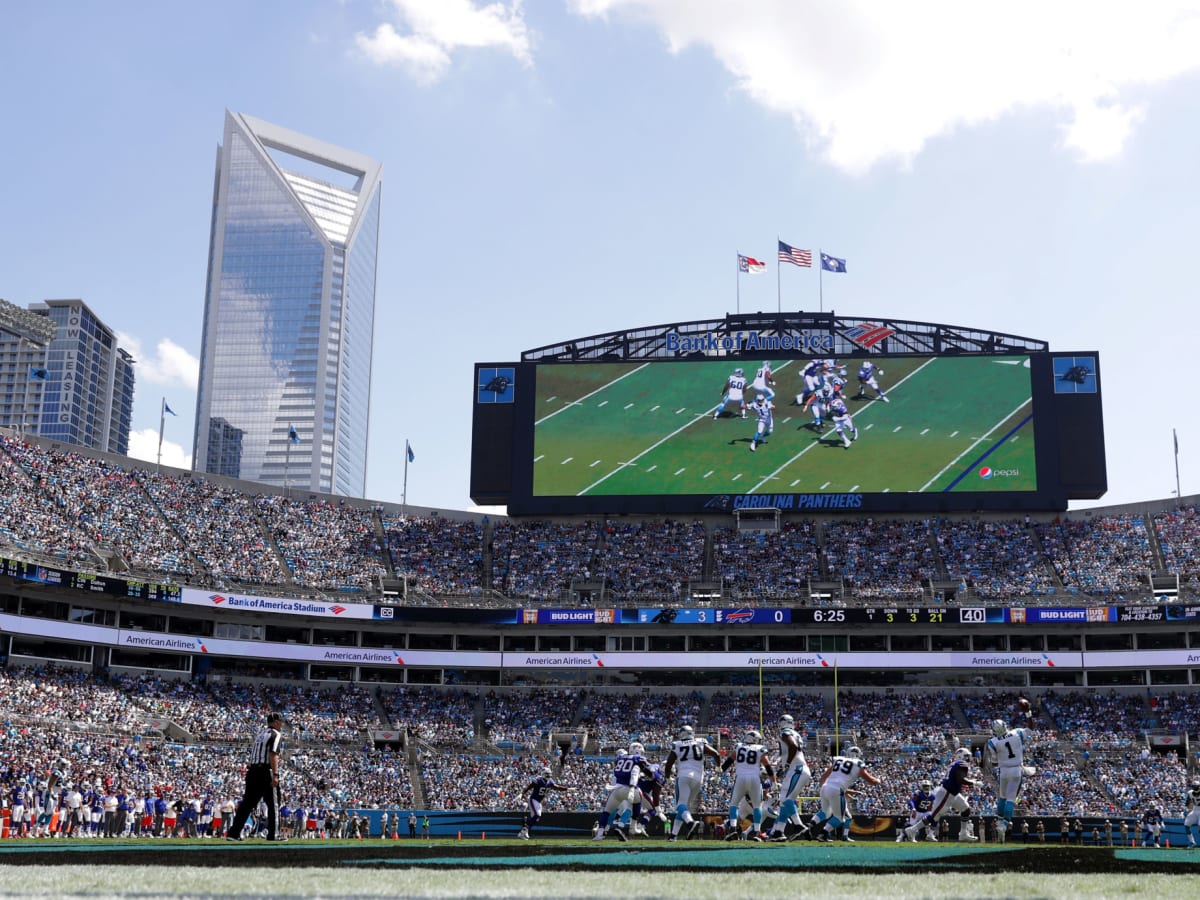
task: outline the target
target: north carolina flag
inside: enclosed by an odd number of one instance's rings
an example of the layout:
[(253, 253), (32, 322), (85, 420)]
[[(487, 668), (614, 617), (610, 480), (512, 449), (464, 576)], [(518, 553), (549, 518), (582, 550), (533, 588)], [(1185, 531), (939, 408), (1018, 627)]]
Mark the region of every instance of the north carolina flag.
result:
[(767, 268), (765, 263), (751, 257), (745, 256), (738, 254), (738, 271), (753, 274), (764, 274)]

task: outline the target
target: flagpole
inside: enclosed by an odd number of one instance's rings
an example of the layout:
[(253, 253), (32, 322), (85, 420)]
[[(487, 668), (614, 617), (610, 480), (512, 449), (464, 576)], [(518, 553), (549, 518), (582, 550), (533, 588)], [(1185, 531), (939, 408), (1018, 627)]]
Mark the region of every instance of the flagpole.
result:
[(781, 264), (779, 249), (780, 240), (777, 234), (777, 252), (776, 256), (777, 272), (777, 313), (781, 312)]
[(740, 275), (741, 271), (740, 266), (740, 253), (738, 258), (735, 262), (736, 294), (736, 310), (740, 315)]
[(402, 483), (402, 519), (406, 517), (407, 476), (409, 457), (411, 450), (409, 442), (406, 438), (406, 448), (404, 456), (403, 485)]
[(823, 251), (818, 247), (819, 277), (819, 311), (823, 313), (823, 273), (824, 269), (823, 258)]
[(1173, 427), (1174, 455), (1176, 486), (1177, 506), (1182, 502), (1180, 487), (1179, 462), (1179, 449), (1177, 433)]
[(160, 427), (159, 431), (156, 464), (156, 474), (158, 473), (161, 463), (162, 447), (164, 435), (166, 402), (164, 395), (161, 400), (160, 413)]

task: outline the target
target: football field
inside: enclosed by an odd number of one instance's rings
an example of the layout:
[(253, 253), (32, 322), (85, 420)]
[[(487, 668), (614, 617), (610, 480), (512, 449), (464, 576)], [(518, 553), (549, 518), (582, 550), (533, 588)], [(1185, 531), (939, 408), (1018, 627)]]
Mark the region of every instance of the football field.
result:
[[(776, 364), (774, 432), (755, 453), (748, 452), (757, 423), (753, 413), (743, 420), (733, 403), (716, 421), (712, 417), (734, 364), (728, 361), (604, 363), (539, 367), (535, 395), (534, 496), (766, 494), (837, 492), (1035, 491), (1036, 487), (1034, 430), (1028, 357), (909, 357), (877, 360), (885, 372), (878, 378), (889, 402), (878, 401), (873, 390), (857, 400), (856, 362), (851, 361), (845, 393), (859, 436), (847, 450), (829, 422), (815, 428), (812, 414), (796, 403), (804, 359)], [(753, 378), (755, 362), (743, 363), (748, 378)]]

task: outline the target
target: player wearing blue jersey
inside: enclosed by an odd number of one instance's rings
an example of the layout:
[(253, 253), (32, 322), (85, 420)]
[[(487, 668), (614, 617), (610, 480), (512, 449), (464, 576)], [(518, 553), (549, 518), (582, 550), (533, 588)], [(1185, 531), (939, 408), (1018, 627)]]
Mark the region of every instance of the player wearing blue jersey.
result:
[(829, 412), (832, 417), (837, 436), (842, 440), (845, 448), (849, 449), (851, 445), (851, 440), (857, 440), (859, 436), (858, 431), (854, 424), (844, 399), (840, 396), (835, 396), (829, 405)]
[[(616, 824), (616, 814), (625, 802), (631, 806), (641, 798), (637, 785), (641, 772), (652, 770), (652, 766), (644, 756), (644, 748), (641, 743), (635, 742), (630, 745), (628, 753), (618, 756), (614, 764), (612, 782), (604, 807), (598, 818), (598, 825), (593, 840), (602, 840), (607, 836), (608, 830)], [(614, 832), (620, 841), (626, 841), (628, 836), (619, 828), (613, 828)]]
[(969, 802), (964, 795), (965, 789), (975, 786), (976, 782), (968, 777), (971, 758), (970, 750), (964, 747), (955, 751), (949, 770), (935, 792), (931, 809), (920, 821), (906, 828), (904, 832), (905, 836), (915, 842), (917, 833), (921, 827), (928, 827), (931, 833), (935, 833), (934, 826), (945, 816), (955, 811), (963, 818), (958, 840), (978, 841), (969, 818), (971, 814)]
[[(909, 812), (908, 827), (918, 826), (915, 833), (918, 837), (924, 826), (924, 818), (931, 812), (934, 801), (932, 790), (932, 782), (924, 779), (908, 800), (907, 805)], [(905, 835), (904, 829), (898, 829), (896, 842), (903, 842)], [(929, 829), (927, 833), (928, 840), (935, 842), (938, 840), (932, 829)]]
[(548, 767), (544, 767), (539, 776), (532, 781), (525, 789), (523, 793), (527, 796), (527, 808), (523, 826), (518, 833), (518, 838), (528, 840), (531, 836), (531, 830), (541, 817), (543, 804), (550, 790), (565, 791), (566, 787), (558, 785), (552, 777), (552, 770)]
[(741, 418), (747, 418), (745, 391), (747, 384), (743, 369), (739, 367), (729, 376), (725, 385), (722, 389), (722, 397), (721, 401), (712, 414), (716, 421), (729, 404), (736, 403), (739, 409)]
[(657, 817), (665, 827), (667, 818), (660, 808), (663, 788), (667, 780), (663, 768), (655, 766), (650, 770), (641, 772), (637, 784), (639, 798), (632, 806), (629, 812), (632, 834), (644, 836), (648, 833), (646, 828), (652, 817)]
[(870, 387), (876, 392), (877, 398), (885, 402), (889, 402), (885, 392), (880, 387), (877, 380), (877, 376), (882, 375), (884, 371), (872, 361), (866, 360), (860, 367), (857, 374), (859, 385), (859, 390), (854, 399), (866, 399), (866, 388)]
[(751, 441), (749, 448), (751, 452), (755, 451), (759, 443), (766, 443), (766, 439), (773, 431), (773, 419), (774, 405), (765, 396), (760, 393), (750, 407), (756, 418), (756, 429)]
[(1151, 805), (1142, 815), (1142, 848), (1149, 847), (1152, 840), (1154, 848), (1161, 847), (1160, 843), (1163, 820), (1161, 812), (1156, 806)]

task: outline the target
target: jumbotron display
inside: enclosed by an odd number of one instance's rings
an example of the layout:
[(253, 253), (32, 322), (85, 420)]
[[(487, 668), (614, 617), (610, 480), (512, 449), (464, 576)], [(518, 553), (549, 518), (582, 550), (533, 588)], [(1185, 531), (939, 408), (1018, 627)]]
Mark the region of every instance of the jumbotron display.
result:
[(588, 341), (527, 353), (520, 363), (477, 365), (472, 496), (479, 502), (506, 502), (512, 515), (718, 512), (751, 509), (824, 512), (1063, 509), (1069, 499), (1100, 496), (1106, 488), (1097, 353), (1054, 354), (1037, 341), (953, 328), (958, 344), (936, 331), (949, 326), (861, 323), (828, 315), (824, 330), (781, 323), (724, 322), (697, 337), (685, 326), (663, 326), (658, 341), (644, 341), (643, 355), (579, 351)]

